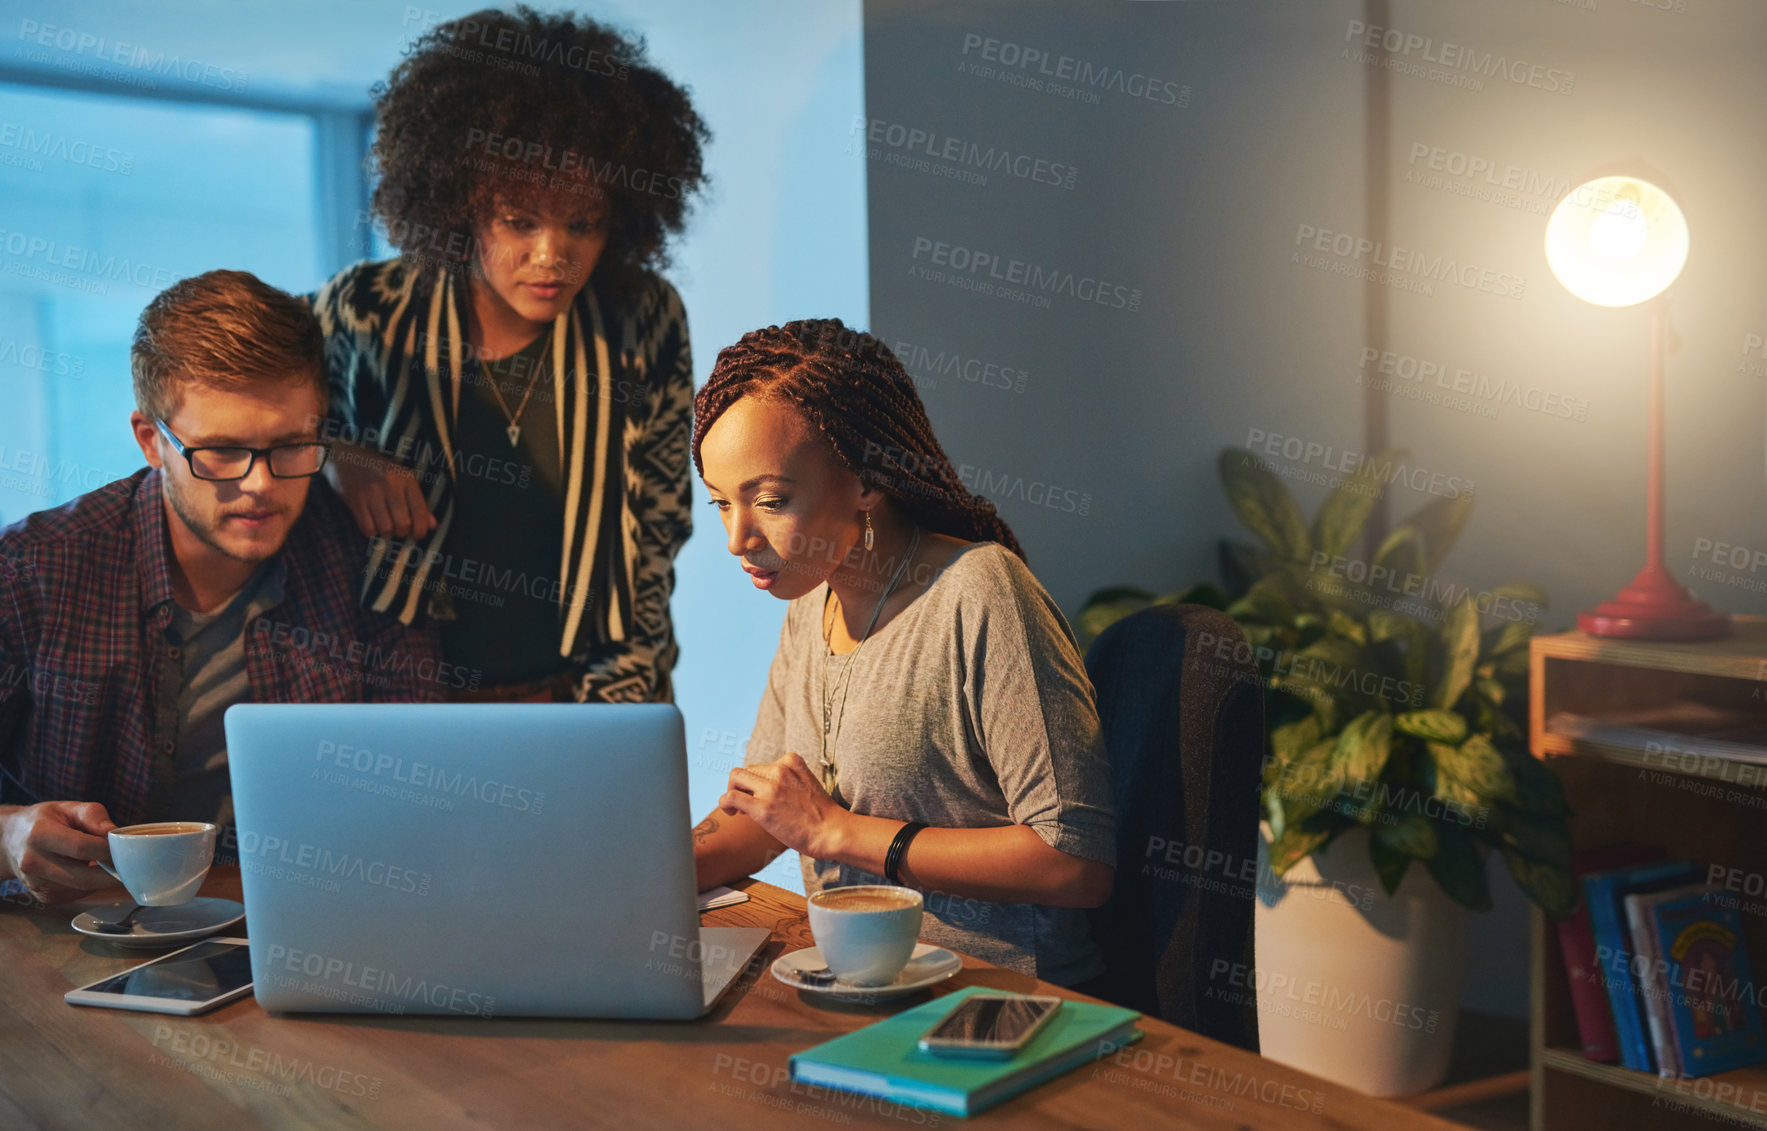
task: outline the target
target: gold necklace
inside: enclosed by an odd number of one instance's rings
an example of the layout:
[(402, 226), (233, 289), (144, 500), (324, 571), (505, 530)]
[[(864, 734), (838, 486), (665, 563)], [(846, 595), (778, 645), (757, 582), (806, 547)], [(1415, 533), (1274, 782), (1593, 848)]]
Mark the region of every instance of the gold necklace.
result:
[(515, 412), (511, 413), (501, 394), (496, 377), (490, 373), (488, 364), (482, 364), (481, 368), (486, 372), (494, 397), (508, 420), (507, 432), (512, 448), (518, 446), (521, 428), (518, 422), (545, 367), (545, 362), (550, 353), (552, 328), (548, 325), (546, 341), (541, 354), (535, 365), (524, 394)]

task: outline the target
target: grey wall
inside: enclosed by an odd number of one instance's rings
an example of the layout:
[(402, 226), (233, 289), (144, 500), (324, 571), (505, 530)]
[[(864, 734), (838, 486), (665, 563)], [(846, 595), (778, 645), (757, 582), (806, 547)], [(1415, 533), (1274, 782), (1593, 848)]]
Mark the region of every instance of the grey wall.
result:
[[(1671, 297), (1677, 345), (1669, 361), (1669, 565), (1686, 574), (1697, 546), (1722, 542), (1763, 549), (1764, 376), (1767, 317), (1759, 194), (1767, 164), (1760, 110), (1767, 106), (1767, 6), (1743, 0), (1586, 0), (1372, 1), (1294, 0), (1104, 3), (1094, 0), (866, 0), (866, 115), (850, 142), (868, 161), (872, 327), (905, 354), (949, 454), (1016, 528), (1041, 579), (1072, 616), (1093, 589), (1121, 582), (1162, 589), (1213, 577), (1216, 540), (1244, 536), (1219, 496), (1214, 455), (1257, 434), (1293, 437), (1327, 456), (1272, 458), (1311, 513), (1343, 452), (1368, 452), (1382, 429), (1438, 481), (1470, 483), (1478, 505), (1444, 579), (1479, 587), (1525, 577), (1550, 590), (1549, 630), (1618, 588), (1642, 564), (1647, 317), (1643, 309), (1600, 310), (1568, 295), (1550, 274), (1543, 253), (1544, 220), (1562, 191), (1628, 158), (1655, 172), (1689, 215), (1694, 251)], [(1498, 910), (1475, 920), (1468, 1004), (1519, 1015), (1526, 1013), (1526, 903), (1497, 867)], [(1339, 272), (1357, 260), (1314, 250), (1304, 237), (1319, 230), (1365, 238), (1478, 270), (1425, 290), (1370, 284)], [(1698, 595), (1730, 611), (1767, 612), (1767, 567), (1690, 580)], [(1077, 284), (1034, 300), (951, 285), (1032, 270)], [(1416, 36), (1384, 72), (1358, 58), (1357, 20)], [(1362, 366), (1368, 348), (1441, 366), (1449, 386)], [(991, 149), (1030, 156), (1029, 176), (977, 167)], [(1399, 518), (1431, 498), (1427, 489), (1391, 488), (1388, 505)], [(1077, 98), (1060, 76), (1084, 65), (1107, 77)], [(1455, 371), (1483, 375), (1485, 391), (1453, 400)], [(1108, 284), (1105, 305), (1077, 296), (1086, 279)], [(1012, 390), (986, 386), (988, 365), (1012, 371)], [(960, 248), (994, 257), (995, 266), (961, 268)], [(1153, 81), (1154, 97), (1136, 97), (1127, 76)], [(1386, 158), (1366, 173), (1383, 133)], [(1516, 79), (1488, 73), (1499, 59)]]

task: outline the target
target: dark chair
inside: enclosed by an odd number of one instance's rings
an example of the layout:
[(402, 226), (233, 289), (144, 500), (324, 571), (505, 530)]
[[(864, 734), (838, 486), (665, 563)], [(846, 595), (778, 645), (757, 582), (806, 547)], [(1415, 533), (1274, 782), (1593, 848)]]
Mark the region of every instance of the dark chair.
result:
[(1113, 896), (1090, 914), (1094, 936), (1105, 953), (1108, 973), (1084, 987), (1088, 992), (1254, 1053), (1260, 1049), (1254, 981), (1254, 916), (1264, 735), (1261, 678), (1243, 634), (1230, 616), (1209, 607), (1189, 604), (1152, 606), (1112, 625), (1091, 646), (1085, 661), (1096, 692), (1118, 808), (1118, 860)]

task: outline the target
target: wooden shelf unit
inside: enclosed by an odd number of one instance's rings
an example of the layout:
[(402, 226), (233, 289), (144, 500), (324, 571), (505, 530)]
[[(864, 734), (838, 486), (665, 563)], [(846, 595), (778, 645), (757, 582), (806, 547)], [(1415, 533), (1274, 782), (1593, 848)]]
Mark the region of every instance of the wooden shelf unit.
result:
[[(1759, 893), (1767, 882), (1767, 766), (1680, 755), (1672, 745), (1653, 747), (1588, 741), (1550, 732), (1548, 722), (1561, 710), (1593, 717), (1697, 701), (1767, 723), (1767, 617), (1737, 617), (1734, 635), (1719, 641), (1682, 643), (1603, 639), (1577, 631), (1535, 638), (1531, 645), (1530, 740), (1532, 751), (1560, 776), (1570, 801), (1572, 842), (1576, 850), (1621, 842), (1663, 845), (1670, 857), (1741, 870)], [(1693, 1080), (1672, 1080), (1584, 1059), (1556, 926), (1535, 909), (1531, 938), (1530, 1123), (1533, 1131), (1634, 1127), (1664, 1128), (1767, 1127), (1767, 1064)], [(1751, 897), (1739, 891), (1753, 976), (1759, 986), (1767, 975), (1767, 893)]]

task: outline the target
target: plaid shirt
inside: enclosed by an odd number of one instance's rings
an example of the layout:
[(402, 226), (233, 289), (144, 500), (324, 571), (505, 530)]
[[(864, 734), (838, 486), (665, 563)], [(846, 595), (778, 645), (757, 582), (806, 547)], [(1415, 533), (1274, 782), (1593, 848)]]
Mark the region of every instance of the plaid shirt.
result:
[[(0, 774), (0, 804), (66, 800), (101, 802), (120, 825), (161, 817), (171, 795), (177, 734), (168, 732), (163, 703), (177, 695), (178, 651), (165, 635), (174, 607), (160, 472), (146, 469), (54, 509), (31, 515), (0, 532)], [(313, 479), (303, 513), (271, 565), (262, 591), (282, 598), (247, 625), (245, 648), (252, 702), (317, 702), (440, 700), (449, 686), (470, 686), (470, 676), (441, 664), (438, 636), (360, 609), (355, 595), (366, 546), (344, 508), (322, 479)]]

